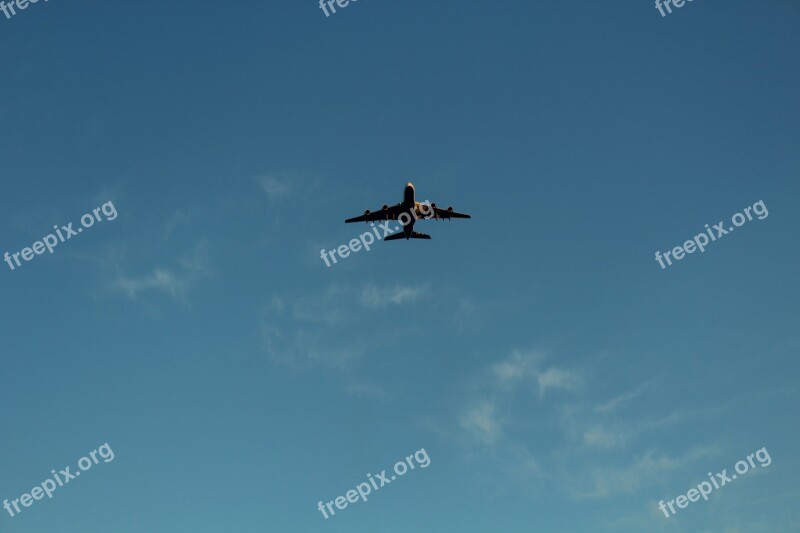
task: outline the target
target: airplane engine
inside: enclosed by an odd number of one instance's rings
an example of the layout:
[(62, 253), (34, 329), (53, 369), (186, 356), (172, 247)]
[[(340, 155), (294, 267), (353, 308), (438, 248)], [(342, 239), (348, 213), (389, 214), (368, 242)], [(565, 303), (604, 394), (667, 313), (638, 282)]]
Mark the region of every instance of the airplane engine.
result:
[(389, 206), (386, 204), (385, 204), (382, 206), (382, 210), (386, 211), (387, 209), (388, 211)]
[(370, 215), (371, 211), (369, 210), (365, 210), (364, 215), (366, 216)]
[(436, 203), (432, 203), (430, 204), (432, 208), (436, 208)]
[(451, 206), (447, 208), (448, 213), (449, 212), (452, 212), (453, 210), (453, 209)]

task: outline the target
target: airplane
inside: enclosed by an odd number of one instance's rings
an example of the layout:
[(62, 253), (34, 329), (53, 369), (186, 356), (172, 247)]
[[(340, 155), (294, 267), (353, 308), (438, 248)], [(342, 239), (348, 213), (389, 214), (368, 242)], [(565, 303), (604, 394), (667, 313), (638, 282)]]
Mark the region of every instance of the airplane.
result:
[[(415, 189), (412, 183), (408, 182), (404, 188), (403, 201), (392, 206), (384, 204), (380, 210), (373, 212), (366, 210), (363, 215), (347, 219), (345, 223), (378, 221), (387, 220), (399, 220), (403, 226), (403, 232), (387, 236), (382, 240), (413, 239), (431, 239), (430, 235), (413, 231), (414, 223), (420, 218), (446, 219), (457, 218), (471, 218), (471, 215), (455, 212), (451, 206), (446, 209), (437, 208), (435, 203), (419, 202), (415, 200)], [(402, 218), (409, 219), (404, 222)]]

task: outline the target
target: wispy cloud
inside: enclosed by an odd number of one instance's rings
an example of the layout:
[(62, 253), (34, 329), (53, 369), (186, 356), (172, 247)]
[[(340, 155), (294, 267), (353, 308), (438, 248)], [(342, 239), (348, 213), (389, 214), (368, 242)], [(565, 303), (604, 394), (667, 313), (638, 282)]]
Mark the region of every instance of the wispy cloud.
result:
[(604, 414), (612, 413), (622, 406), (628, 403), (639, 396), (646, 388), (652, 386), (653, 380), (649, 380), (642, 384), (632, 391), (626, 392), (606, 402), (595, 407), (595, 411)]
[(279, 177), (273, 174), (268, 174), (270, 175), (258, 176), (257, 181), (267, 196), (270, 201), (274, 201), (286, 196), (291, 192), (290, 181), (285, 177)]
[(300, 327), (292, 329), (267, 319), (261, 323), (262, 340), (264, 349), (272, 361), (295, 370), (303, 370), (321, 366), (340, 369), (346, 369), (351, 362), (363, 354), (364, 350), (363, 344), (360, 340), (348, 345), (334, 344), (316, 329)]
[(135, 301), (141, 294), (152, 291), (165, 293), (174, 298), (183, 298), (188, 288), (200, 279), (210, 274), (208, 247), (206, 241), (200, 241), (191, 254), (177, 259), (172, 266), (156, 266), (150, 273), (138, 276), (133, 276), (118, 272), (111, 285), (112, 290), (121, 292)]
[(367, 307), (375, 309), (384, 308), (390, 305), (400, 305), (417, 300), (423, 292), (420, 287), (408, 287), (396, 286), (389, 288), (379, 288), (373, 285), (367, 285), (363, 287), (361, 295), (361, 304)]
[(348, 288), (339, 286), (334, 284), (321, 291), (296, 297), (291, 305), (292, 318), (298, 323), (319, 323), (330, 325), (340, 324), (349, 319), (353, 305), (353, 290)]
[(583, 442), (588, 445), (607, 449), (624, 446), (628, 441), (630, 437), (628, 433), (617, 428), (611, 429), (600, 424), (598, 424), (586, 430), (583, 434)]
[(507, 406), (512, 405), (515, 392), (519, 389), (532, 388), (537, 390), (540, 402), (548, 390), (575, 390), (581, 381), (576, 372), (554, 366), (545, 366), (546, 356), (540, 352), (524, 352), (513, 350), (510, 355), (489, 367), (488, 379), (482, 381), (470, 398), (465, 402), (469, 407), (461, 410), (457, 417), (458, 425), (468, 441), (476, 442), (484, 446), (496, 446), (505, 444), (504, 427), (514, 424), (515, 420)]
[(345, 392), (353, 396), (369, 398), (375, 398), (385, 400), (390, 398), (388, 394), (383, 387), (383, 386), (377, 383), (372, 383), (365, 382), (361, 383), (350, 385), (345, 388)]
[(188, 213), (182, 210), (176, 210), (173, 214), (166, 222), (163, 234), (163, 239), (168, 242), (178, 227), (189, 224), (191, 219)]
[(543, 369), (545, 357), (541, 352), (522, 352), (514, 350), (509, 357), (493, 366), (491, 371), (500, 387), (507, 389), (512, 389), (523, 384), (535, 384), (538, 390), (539, 397), (543, 398), (548, 390), (556, 390), (575, 391), (581, 385), (582, 379), (576, 372), (562, 368), (551, 366)]
[(167, 293), (174, 297), (182, 293), (185, 289), (186, 284), (185, 280), (181, 279), (169, 270), (156, 267), (152, 274), (139, 277), (128, 277), (121, 275), (115, 280), (114, 285), (115, 288), (125, 293), (132, 299), (136, 299), (141, 292), (151, 290), (162, 291)]
[[(330, 367), (349, 370), (358, 359), (372, 347), (376, 350), (386, 339), (364, 327), (363, 317), (371, 310), (392, 305), (404, 305), (414, 300), (418, 295), (419, 289), (399, 286), (384, 288), (369, 284), (360, 286), (331, 284), (323, 289), (292, 297), (282, 297), (274, 296), (264, 310), (261, 329), (265, 350), (274, 362), (299, 370), (317, 367)], [(374, 386), (352, 386), (346, 391), (352, 394), (383, 394)]]
[[(687, 419), (687, 415), (677, 410), (661, 416), (648, 415), (644, 416), (619, 416), (612, 410), (605, 409), (599, 410), (595, 407), (591, 407), (582, 402), (575, 402), (570, 405), (561, 407), (558, 411), (558, 420), (566, 435), (573, 444), (584, 446), (589, 449), (608, 450), (627, 447), (639, 437), (648, 432), (662, 430)], [(619, 397), (629, 396), (629, 392)]]
[(651, 390), (652, 380), (637, 384), (635, 388), (598, 401), (599, 389), (608, 390), (609, 383), (591, 379), (591, 361), (580, 364), (557, 363), (547, 352), (532, 350), (514, 350), (488, 365), (486, 371), (463, 383), (464, 397), (454, 414), (446, 417), (451, 426), (441, 435), (455, 435), (466, 460), (487, 463), (489, 457), (494, 473), (481, 468), (485, 481), (495, 487), (506, 485), (510, 477), (499, 480), (497, 472), (517, 472), (518, 489), (538, 492), (555, 488), (573, 499), (597, 499), (632, 493), (651, 486), (696, 460), (719, 452), (714, 446), (698, 448), (676, 455), (660, 449), (661, 439), (646, 440), (646, 433), (652, 432), (658, 437), (675, 425), (705, 415), (702, 409), (688, 413), (679, 410), (663, 413), (620, 414), (624, 406)]
[(680, 457), (671, 457), (651, 451), (647, 452), (628, 465), (617, 467), (600, 467), (592, 468), (576, 479), (570, 495), (577, 498), (602, 498), (622, 494), (631, 493), (644, 486), (649, 486), (656, 483), (667, 474), (694, 462), (699, 459), (709, 457), (719, 452), (716, 448), (710, 447), (692, 449)]
[(546, 370), (537, 372), (536, 377), (539, 388), (539, 396), (543, 397), (548, 390), (565, 390), (572, 391), (577, 389), (580, 384), (580, 378), (573, 373), (559, 368), (551, 367)]
[(468, 409), (462, 413), (459, 419), (459, 424), (461, 428), (465, 430), (474, 438), (485, 445), (494, 445), (499, 441), (502, 434), (502, 427), (504, 422), (498, 415), (496, 407), (494, 403), (489, 401), (484, 401), (479, 404)]

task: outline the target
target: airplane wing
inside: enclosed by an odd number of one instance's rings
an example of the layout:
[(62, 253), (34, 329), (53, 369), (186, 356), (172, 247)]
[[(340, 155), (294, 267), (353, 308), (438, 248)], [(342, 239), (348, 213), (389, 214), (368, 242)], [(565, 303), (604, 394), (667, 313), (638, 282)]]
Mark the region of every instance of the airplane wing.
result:
[(379, 210), (372, 212), (367, 209), (363, 215), (351, 218), (345, 220), (345, 223), (378, 221), (389, 220), (397, 220), (402, 210), (402, 204), (395, 204), (397, 205), (389, 206), (385, 205)]
[(438, 207), (433, 206), (434, 212), (434, 217), (432, 218), (439, 219), (464, 218), (471, 218), (471, 215), (455, 212), (450, 206), (446, 209), (442, 209)]

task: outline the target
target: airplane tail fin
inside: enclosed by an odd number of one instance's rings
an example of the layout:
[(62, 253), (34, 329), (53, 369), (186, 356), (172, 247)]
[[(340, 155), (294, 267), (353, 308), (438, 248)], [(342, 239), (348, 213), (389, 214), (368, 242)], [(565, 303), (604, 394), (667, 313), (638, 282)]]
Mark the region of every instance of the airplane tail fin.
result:
[[(404, 233), (396, 233), (388, 236), (383, 239), (384, 241), (397, 240), (406, 238)], [(418, 232), (413, 232), (409, 238), (414, 239), (431, 239), (430, 235)]]

